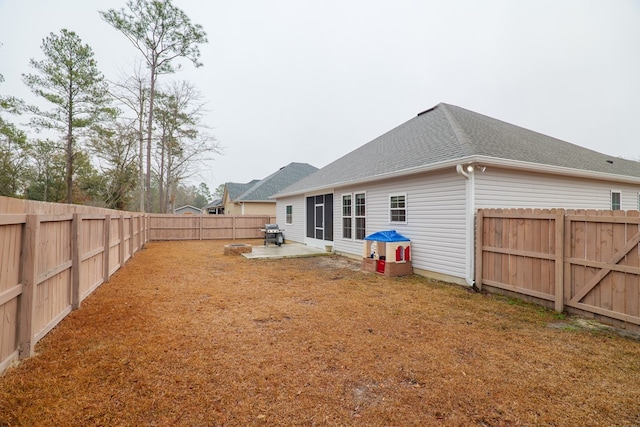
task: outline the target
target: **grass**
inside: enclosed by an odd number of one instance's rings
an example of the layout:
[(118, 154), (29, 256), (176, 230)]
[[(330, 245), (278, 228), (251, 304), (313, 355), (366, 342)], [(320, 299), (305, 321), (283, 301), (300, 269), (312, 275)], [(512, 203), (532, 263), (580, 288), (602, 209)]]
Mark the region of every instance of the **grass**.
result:
[(37, 345), (37, 355), (8, 370), (0, 379), (0, 425), (175, 425), (184, 426), (229, 425), (294, 425), (577, 426), (640, 426), (640, 341), (576, 327), (549, 327), (563, 321), (550, 311), (414, 276), (391, 279), (359, 271), (358, 264), (337, 256), (278, 260), (252, 260), (222, 254), (225, 242), (167, 242), (148, 245)]

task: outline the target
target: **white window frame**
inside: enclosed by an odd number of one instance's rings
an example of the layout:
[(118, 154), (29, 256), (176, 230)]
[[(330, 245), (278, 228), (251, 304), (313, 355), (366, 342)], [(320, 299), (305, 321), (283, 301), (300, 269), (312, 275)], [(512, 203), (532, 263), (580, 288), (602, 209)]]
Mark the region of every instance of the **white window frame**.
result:
[[(290, 204), (285, 206), (285, 224), (288, 225), (292, 225), (293, 223), (293, 205)], [(290, 214), (289, 212), (290, 209)]]
[[(610, 193), (610, 209), (613, 210), (622, 210), (622, 194), (620, 190), (611, 190)], [(619, 204), (617, 209), (614, 208), (614, 199), (613, 201), (614, 194), (618, 194), (618, 200)]]
[[(354, 220), (353, 225), (353, 240), (361, 241), (365, 238), (367, 233), (366, 229), (367, 197), (365, 190), (358, 192), (353, 192), (353, 216)], [(358, 211), (357, 198), (358, 195), (364, 195), (364, 215), (358, 215)], [(357, 234), (358, 228), (357, 224), (359, 219), (364, 219), (364, 226), (362, 238), (358, 238)]]
[[(352, 241), (354, 234), (354, 197), (352, 193), (341, 194), (340, 202), (341, 216), (341, 239)], [(350, 200), (350, 211), (348, 216), (344, 216), (344, 199), (348, 196)], [(350, 236), (345, 238), (345, 227), (344, 222), (345, 218), (349, 218), (351, 223), (350, 224)]]
[[(389, 206), (388, 215), (388, 220), (389, 224), (407, 224), (408, 218), (407, 219), (408, 209), (408, 205), (407, 201), (408, 201), (407, 193), (395, 193), (388, 195)], [(393, 208), (391, 199), (395, 197), (404, 197), (404, 208)], [(399, 211), (404, 211), (404, 221), (394, 221), (392, 213), (394, 210)]]

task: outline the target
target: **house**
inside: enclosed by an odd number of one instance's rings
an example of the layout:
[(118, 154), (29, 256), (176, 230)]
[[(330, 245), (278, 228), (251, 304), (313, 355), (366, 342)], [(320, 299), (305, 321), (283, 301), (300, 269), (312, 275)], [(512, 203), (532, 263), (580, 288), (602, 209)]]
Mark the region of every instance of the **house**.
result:
[(202, 214), (202, 210), (198, 208), (191, 205), (186, 205), (175, 209), (173, 214), (184, 215), (198, 215)]
[(452, 105), (441, 103), (349, 153), (277, 194), (277, 221), (287, 228), (287, 239), (322, 248), (331, 244), (337, 253), (361, 258), (364, 238), (374, 232), (392, 229), (411, 239), (414, 273), (465, 285), (474, 284), (474, 241), (475, 213), (478, 208), (545, 208), (638, 209), (640, 202), (640, 163), (603, 154)]
[(224, 213), (224, 206), (221, 198), (218, 198), (209, 203), (202, 208), (202, 211), (207, 214), (214, 215), (223, 215)]
[(275, 172), (262, 180), (254, 180), (248, 183), (244, 184), (230, 182), (225, 184), (224, 192), (222, 202), (225, 215), (266, 215), (275, 216), (276, 210), (276, 200), (271, 198), (273, 195), (318, 170), (317, 168), (306, 163), (297, 163), (293, 162)]

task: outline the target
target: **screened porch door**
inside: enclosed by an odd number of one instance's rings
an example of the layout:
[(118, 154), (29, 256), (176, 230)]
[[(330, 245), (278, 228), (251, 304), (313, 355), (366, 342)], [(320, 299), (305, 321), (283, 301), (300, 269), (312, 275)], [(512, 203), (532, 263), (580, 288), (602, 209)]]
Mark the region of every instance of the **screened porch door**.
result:
[(306, 198), (306, 237), (320, 241), (333, 241), (333, 194), (323, 194), (325, 195), (311, 196)]

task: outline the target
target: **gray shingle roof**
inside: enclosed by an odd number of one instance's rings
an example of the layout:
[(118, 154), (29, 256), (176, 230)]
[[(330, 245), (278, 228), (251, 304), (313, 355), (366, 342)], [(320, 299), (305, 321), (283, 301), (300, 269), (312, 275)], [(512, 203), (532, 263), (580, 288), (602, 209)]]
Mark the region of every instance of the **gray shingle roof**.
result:
[(479, 156), (595, 172), (607, 173), (640, 178), (640, 163), (610, 156), (452, 105), (441, 103), (349, 153), (289, 187), (281, 194), (295, 194), (310, 189), (322, 188), (375, 177), (469, 157)]
[(254, 181), (239, 195), (231, 200), (236, 201), (262, 201), (275, 203), (275, 200), (270, 199), (271, 196), (291, 185), (303, 178), (317, 171), (319, 169), (306, 163), (297, 163), (293, 162), (288, 165), (281, 168), (276, 172), (257, 182)]
[(229, 182), (225, 184), (230, 200), (234, 201), (249, 188), (259, 182), (259, 180), (255, 179), (250, 182), (242, 184), (242, 183)]
[(216, 207), (220, 207), (224, 204), (222, 204), (222, 199), (220, 198), (216, 198), (218, 199), (215, 199), (211, 202), (206, 205), (202, 208), (204, 210), (210, 208)]

